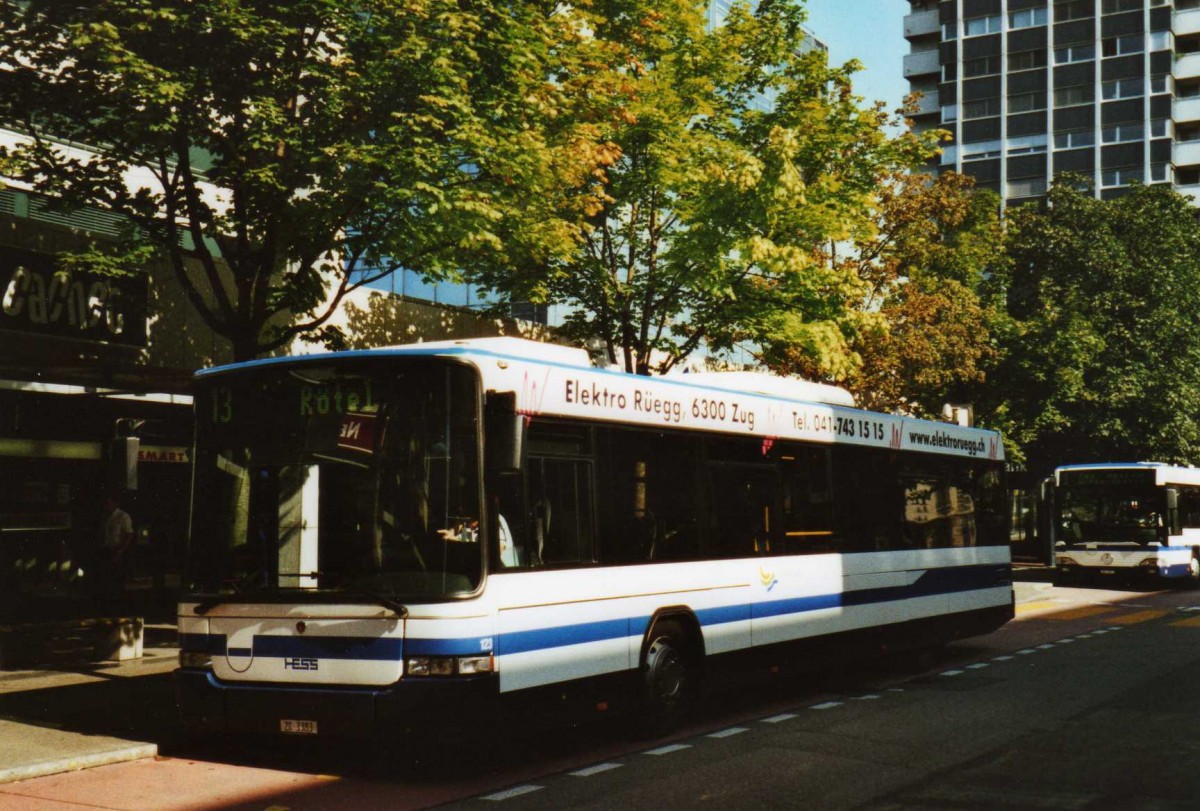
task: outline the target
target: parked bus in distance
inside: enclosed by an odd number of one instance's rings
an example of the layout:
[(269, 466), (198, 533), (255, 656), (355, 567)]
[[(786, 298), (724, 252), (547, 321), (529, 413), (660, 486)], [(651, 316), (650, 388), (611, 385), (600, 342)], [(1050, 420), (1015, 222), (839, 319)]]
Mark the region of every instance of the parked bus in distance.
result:
[(1069, 465), (1055, 469), (1054, 510), (1056, 576), (1061, 582), (1073, 576), (1100, 575), (1144, 575), (1200, 581), (1200, 469), (1149, 462)]
[(487, 717), (496, 707), (627, 711), (651, 734), (667, 730), (696, 693), (698, 675), (726, 665), (773, 667), (799, 652), (812, 662), (826, 647), (930, 645), (994, 630), (1014, 616), (1002, 445), (995, 432), (858, 410), (843, 389), (750, 373), (705, 373), (652, 378), (593, 368), (584, 350), (511, 339), (479, 339), (248, 362), (200, 372), (197, 381), (194, 516), (185, 594), (178, 608), (180, 663), (175, 679), (182, 721), (193, 730), (327, 735)]

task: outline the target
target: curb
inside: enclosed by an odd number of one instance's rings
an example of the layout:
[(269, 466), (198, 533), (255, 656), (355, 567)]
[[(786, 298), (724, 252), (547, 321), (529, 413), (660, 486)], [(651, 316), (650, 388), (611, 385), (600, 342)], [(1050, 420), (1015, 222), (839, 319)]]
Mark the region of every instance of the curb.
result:
[(158, 754), (157, 744), (139, 743), (119, 748), (82, 755), (3, 769), (0, 769), (0, 783), (8, 783), (37, 777), (41, 777), (106, 765), (154, 757)]

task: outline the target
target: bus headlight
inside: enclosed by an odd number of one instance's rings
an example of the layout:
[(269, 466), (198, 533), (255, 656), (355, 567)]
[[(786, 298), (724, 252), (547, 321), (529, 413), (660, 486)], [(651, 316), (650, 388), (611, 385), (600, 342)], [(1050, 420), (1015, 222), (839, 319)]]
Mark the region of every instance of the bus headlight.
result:
[(1056, 559), (1057, 564), (1061, 566), (1073, 566), (1078, 565), (1076, 561), (1072, 558), (1065, 556), (1059, 555)]
[(181, 650), (179, 654), (179, 663), (181, 668), (207, 669), (212, 667), (212, 659), (211, 654), (204, 652)]
[(1150, 557), (1145, 559), (1140, 562), (1139, 566), (1143, 568), (1152, 568), (1157, 569), (1159, 565), (1158, 559), (1154, 557)]
[(405, 661), (405, 674), (412, 677), (428, 677), (487, 674), (494, 671), (493, 658), (489, 655), (483, 656), (437, 657), (408, 657)]

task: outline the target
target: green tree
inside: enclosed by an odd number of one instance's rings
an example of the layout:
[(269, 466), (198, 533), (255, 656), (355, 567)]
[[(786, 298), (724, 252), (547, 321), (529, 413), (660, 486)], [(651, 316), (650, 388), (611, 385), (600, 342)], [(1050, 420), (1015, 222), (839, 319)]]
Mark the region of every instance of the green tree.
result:
[(489, 269), (476, 280), (511, 297), (567, 304), (566, 334), (603, 345), (609, 360), (637, 373), (664, 372), (702, 345), (718, 353), (741, 341), (760, 350), (765, 361), (781, 365), (789, 355), (799, 355), (836, 378), (855, 366), (849, 341), (873, 316), (854, 306), (863, 294), (863, 283), (849, 268), (825, 261), (823, 247), (870, 231), (870, 214), (881, 173), (916, 163), (931, 153), (935, 136), (887, 135), (892, 116), (853, 95), (851, 80), (856, 63), (833, 69), (822, 52), (802, 53), (802, 8), (792, 0), (761, 0), (752, 13), (744, 3), (734, 5), (723, 25), (708, 31), (703, 0), (670, 0), (652, 4), (595, 0), (592, 34), (619, 54), (614, 71), (630, 101), (602, 132), (621, 151), (618, 162), (593, 178), (593, 192), (604, 199), (584, 224), (580, 249), (570, 258)]
[(527, 256), (552, 256), (575, 247), (572, 217), (590, 204), (582, 183), (611, 154), (588, 119), (603, 116), (608, 90), (592, 80), (603, 57), (574, 11), (552, 0), (521, 0), (500, 4), (478, 0), (300, 0), (283, 4), (255, 0), (103, 0), (89, 4), (34, 0), (0, 4), (0, 120), (27, 136), (23, 146), (1, 156), (7, 172), (68, 207), (95, 206), (127, 216), (142, 246), (153, 245), (166, 256), (191, 303), (241, 360), (284, 347), (299, 334), (316, 334), (349, 288), (402, 266), (436, 278), (503, 251), (502, 233)]
[(1116, 460), (1200, 461), (1200, 231), (1191, 202), (1164, 186), (1135, 187), (1126, 195), (1108, 202), (1095, 199), (1075, 178), (1054, 184), (1045, 207), (1025, 206), (1010, 212), (1009, 249), (1013, 269), (1007, 292), (1013, 326), (1002, 342), (1003, 354), (989, 385), (996, 414), (1006, 423), (1005, 430), (1026, 452), (1028, 469), (1040, 473), (1062, 463)]
[(861, 406), (878, 410), (903, 412), (924, 417), (937, 417), (946, 402), (971, 402), (979, 398), (987, 367), (996, 357), (994, 325), (1004, 318), (1002, 303), (990, 290), (989, 281), (1004, 268), (1003, 231), (998, 215), (998, 198), (990, 192), (975, 190), (972, 178), (950, 172), (933, 179), (927, 175), (902, 173), (881, 184), (874, 231), (843, 262), (854, 266), (859, 277), (867, 283), (868, 295), (862, 306), (880, 315), (879, 329), (859, 334), (852, 346), (862, 359), (861, 368), (846, 381)]

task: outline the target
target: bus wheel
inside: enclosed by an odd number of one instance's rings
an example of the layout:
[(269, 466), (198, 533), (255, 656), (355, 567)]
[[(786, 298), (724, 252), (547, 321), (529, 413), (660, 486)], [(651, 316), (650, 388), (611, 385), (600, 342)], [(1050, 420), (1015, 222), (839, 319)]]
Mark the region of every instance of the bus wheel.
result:
[(675, 729), (684, 713), (693, 687), (693, 674), (683, 646), (683, 638), (680, 630), (676, 625), (664, 624), (654, 629), (652, 639), (646, 651), (643, 669), (642, 694), (636, 720), (639, 733), (645, 737), (660, 737)]

